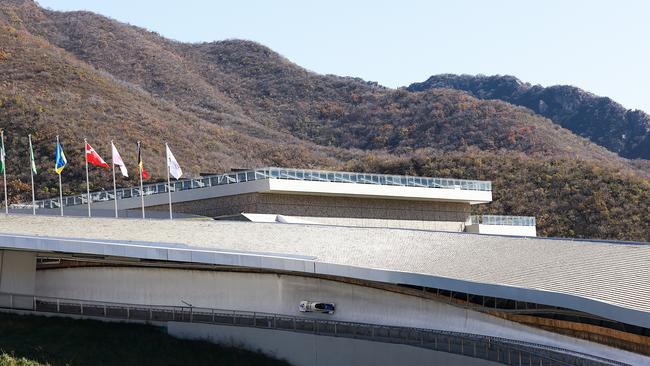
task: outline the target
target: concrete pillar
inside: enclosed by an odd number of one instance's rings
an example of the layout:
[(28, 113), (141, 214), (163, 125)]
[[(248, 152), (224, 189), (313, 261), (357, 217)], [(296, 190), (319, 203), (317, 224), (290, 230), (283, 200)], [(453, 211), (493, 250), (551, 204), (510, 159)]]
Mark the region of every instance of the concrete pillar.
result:
[(32, 309), (33, 305), (33, 296), (35, 292), (36, 262), (36, 253), (31, 252), (0, 250), (0, 306), (24, 309)]

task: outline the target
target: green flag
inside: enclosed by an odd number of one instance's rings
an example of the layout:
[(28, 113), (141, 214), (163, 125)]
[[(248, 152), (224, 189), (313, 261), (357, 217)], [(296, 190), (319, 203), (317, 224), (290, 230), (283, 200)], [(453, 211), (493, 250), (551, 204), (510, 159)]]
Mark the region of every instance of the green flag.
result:
[(0, 173), (4, 173), (5, 169), (5, 155), (4, 140), (2, 137), (2, 140), (0, 148)]
[(33, 174), (37, 174), (37, 170), (35, 161), (33, 149), (31, 139), (30, 137), (29, 141), (29, 145), (30, 161), (31, 169), (33, 173)]

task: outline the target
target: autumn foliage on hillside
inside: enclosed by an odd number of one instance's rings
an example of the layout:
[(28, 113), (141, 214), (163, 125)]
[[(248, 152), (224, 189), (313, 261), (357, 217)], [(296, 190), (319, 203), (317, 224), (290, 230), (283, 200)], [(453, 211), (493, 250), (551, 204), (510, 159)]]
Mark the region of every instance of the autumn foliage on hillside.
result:
[(467, 179), (491, 180), (493, 185), (493, 200), (491, 204), (478, 206), (474, 212), (484, 214), (534, 215), (537, 219), (538, 234), (545, 236), (592, 238), (608, 238), (624, 240), (647, 241), (650, 233), (650, 181), (625, 171), (604, 168), (592, 162), (562, 158), (532, 158), (524, 154), (503, 155), (486, 152), (474, 151), (470, 153), (433, 153), (406, 158), (384, 158), (376, 156), (350, 163), (346, 168), (357, 171), (367, 171), (390, 174), (407, 174), (429, 176), (450, 176)]
[(147, 92), (153, 97), (172, 103), (178, 108), (199, 118), (253, 136), (266, 139), (285, 139), (289, 136), (311, 141), (324, 146), (394, 151), (431, 147), (453, 150), (465, 146), (477, 146), (485, 151), (502, 149), (601, 159), (617, 159), (615, 155), (524, 109), (502, 102), (481, 100), (456, 91), (441, 90), (419, 93), (389, 89), (359, 79), (315, 74), (296, 65), (269, 49), (251, 41), (231, 40), (199, 44), (185, 44), (171, 41), (150, 32), (86, 12), (63, 13), (48, 11), (32, 6), (27, 1), (24, 7), (12, 8), (21, 20), (14, 25), (39, 36), (78, 59), (122, 82)]
[[(40, 172), (35, 179), (39, 199), (58, 195), (56, 175), (52, 173), (54, 138), (59, 134), (70, 163), (64, 172), (64, 194), (84, 191), (83, 142), (84, 136), (108, 161), (110, 141), (114, 140), (127, 164), (134, 169), (136, 140), (143, 141), (144, 161), (156, 180), (164, 176), (164, 142), (168, 142), (187, 176), (223, 171), (235, 167), (279, 166), (359, 170), (493, 180), (495, 202), (481, 209), (488, 213), (537, 215), (541, 234), (548, 235), (650, 240), (650, 217), (648, 213), (648, 165), (642, 161), (632, 163), (528, 109), (501, 101), (483, 100), (457, 90), (437, 89), (414, 92), (403, 89), (391, 89), (355, 78), (316, 74), (296, 65), (269, 49), (250, 41), (234, 40), (197, 44), (185, 44), (165, 39), (158, 34), (87, 12), (56, 12), (43, 9), (30, 0), (15, 0), (0, 2), (0, 127), (5, 129), (11, 202), (25, 201), (29, 194), (29, 172), (27, 152), (27, 134), (32, 133)], [(91, 189), (110, 188), (110, 172), (92, 168)], [(118, 180), (119, 186), (135, 185), (135, 180)]]
[[(143, 140), (144, 160), (154, 175), (162, 178), (164, 170), (164, 141), (168, 141), (189, 172), (221, 171), (232, 166), (263, 165), (290, 165), (303, 166), (324, 165), (335, 162), (316, 147), (308, 150), (304, 143), (293, 146), (280, 146), (200, 119), (179, 109), (173, 104), (154, 98), (146, 92), (117, 80), (110, 76), (78, 61), (39, 38), (26, 32), (0, 25), (0, 43), (7, 56), (0, 63), (2, 85), (6, 86), (0, 90), (0, 120), (5, 131), (8, 173), (10, 178), (10, 194), (15, 202), (24, 199), (29, 191), (29, 174), (27, 148), (27, 135), (32, 133), (37, 165), (42, 173), (36, 176), (37, 196), (41, 198), (58, 195), (57, 176), (52, 174), (55, 136), (59, 134), (69, 162), (64, 172), (64, 193), (81, 192), (84, 184), (83, 157), (83, 139), (87, 138), (99, 152), (108, 160), (110, 141), (114, 139), (128, 165), (134, 170), (136, 157), (136, 141)], [(109, 172), (97, 168), (91, 176), (93, 188), (107, 187), (110, 180)], [(120, 185), (133, 185), (136, 181), (120, 181)]]
[(625, 157), (634, 158), (650, 159), (650, 116), (641, 110), (629, 110), (607, 97), (600, 97), (573, 86), (561, 85), (546, 87), (524, 83), (512, 76), (455, 75), (445, 74), (433, 76), (421, 83), (413, 83), (407, 89), (411, 91), (421, 91), (442, 88), (456, 89), (465, 91), (476, 97), (483, 99), (497, 99), (528, 108), (538, 114), (546, 117), (577, 134), (588, 138), (592, 141)]

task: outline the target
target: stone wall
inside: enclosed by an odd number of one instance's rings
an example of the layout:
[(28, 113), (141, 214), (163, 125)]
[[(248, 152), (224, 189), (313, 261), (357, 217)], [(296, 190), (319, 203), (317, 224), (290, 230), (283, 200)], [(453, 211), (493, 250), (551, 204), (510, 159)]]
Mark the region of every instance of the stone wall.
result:
[[(195, 214), (212, 217), (236, 215), (242, 213), (275, 214), (291, 216), (322, 218), (335, 218), (395, 220), (431, 221), (465, 223), (470, 214), (470, 205), (466, 203), (415, 201), (388, 199), (299, 195), (285, 194), (252, 193), (246, 194), (213, 198), (204, 200), (183, 202), (174, 204), (174, 212)], [(153, 210), (168, 210), (166, 205), (147, 208)]]
[(379, 227), (426, 230), (460, 232), (464, 231), (465, 223), (460, 221), (446, 221), (408, 220), (379, 219), (357, 218), (320, 217), (314, 217), (296, 216), (299, 219), (319, 224), (345, 226), (372, 227)]

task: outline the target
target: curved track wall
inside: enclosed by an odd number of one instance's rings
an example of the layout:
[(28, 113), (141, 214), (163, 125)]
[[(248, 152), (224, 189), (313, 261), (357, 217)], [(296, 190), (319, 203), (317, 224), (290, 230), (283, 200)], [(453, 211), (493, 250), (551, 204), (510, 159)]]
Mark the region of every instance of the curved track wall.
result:
[(289, 275), (173, 269), (118, 267), (74, 268), (38, 270), (36, 274), (36, 295), (102, 301), (179, 306), (185, 302), (197, 307), (232, 309), (293, 315), (299, 314), (296, 306), (302, 299), (335, 302), (338, 309), (334, 315), (314, 314), (305, 314), (313, 317), (376, 324), (416, 327), (495, 336), (561, 347), (612, 359), (625, 360), (635, 364), (649, 360), (639, 355), (529, 327), (485, 314), (426, 299), (335, 281)]

